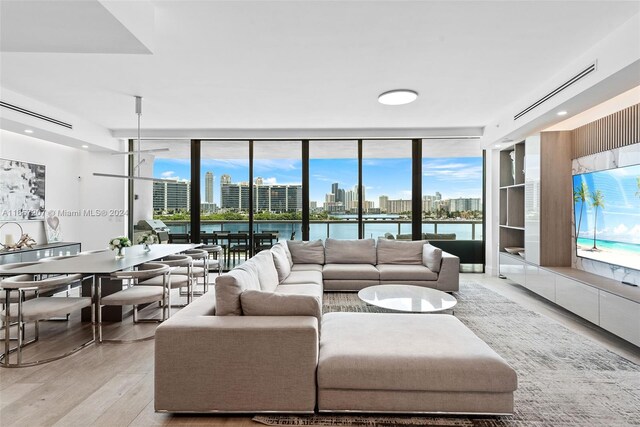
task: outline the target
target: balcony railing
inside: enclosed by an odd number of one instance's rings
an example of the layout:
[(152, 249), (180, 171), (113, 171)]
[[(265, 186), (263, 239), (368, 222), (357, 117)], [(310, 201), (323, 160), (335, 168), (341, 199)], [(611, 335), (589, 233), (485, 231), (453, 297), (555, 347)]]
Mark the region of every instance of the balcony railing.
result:
[[(458, 240), (475, 241), (482, 240), (482, 220), (423, 220), (422, 225), (422, 233), (442, 235), (444, 240)], [(354, 239), (358, 237), (357, 220), (322, 220), (310, 221), (310, 240), (331, 238), (342, 239)], [(407, 238), (411, 233), (411, 221), (394, 219), (364, 219), (364, 235), (368, 238), (383, 237), (387, 232), (397, 238)], [(300, 220), (285, 220), (281, 221), (267, 220), (254, 220), (255, 232), (270, 231), (279, 231), (280, 238), (300, 240), (302, 236), (302, 224)], [(206, 232), (224, 231), (239, 232), (248, 232), (248, 221), (236, 220), (202, 220), (201, 225), (201, 231)], [(188, 220), (182, 221), (164, 221), (172, 233), (185, 234), (190, 233), (190, 225)]]

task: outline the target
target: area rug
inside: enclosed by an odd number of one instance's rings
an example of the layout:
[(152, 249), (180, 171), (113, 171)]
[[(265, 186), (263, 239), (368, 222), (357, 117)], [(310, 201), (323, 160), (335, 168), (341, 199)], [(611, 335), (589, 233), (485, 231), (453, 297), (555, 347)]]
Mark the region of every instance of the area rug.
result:
[[(341, 415), (283, 416), (274, 415), (253, 417), (254, 421), (267, 425), (364, 426), (388, 426), (399, 425), (495, 427), (509, 426), (610, 427), (640, 426), (640, 366), (623, 358), (552, 320), (529, 310), (506, 298), (478, 284), (462, 282), (460, 291), (454, 294), (459, 301), (455, 309), (455, 315), (508, 362), (518, 373), (518, 389), (515, 394), (515, 410), (513, 416), (501, 417), (449, 417), (409, 416), (405, 417)], [(384, 309), (366, 305), (353, 293), (325, 293), (324, 298), (324, 312), (346, 311), (351, 312), (385, 312)]]

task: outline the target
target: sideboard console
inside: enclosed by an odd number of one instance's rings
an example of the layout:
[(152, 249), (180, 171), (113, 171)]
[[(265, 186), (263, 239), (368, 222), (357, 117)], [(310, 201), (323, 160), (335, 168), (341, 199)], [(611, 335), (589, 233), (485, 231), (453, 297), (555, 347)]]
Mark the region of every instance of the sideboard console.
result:
[(58, 242), (54, 243), (41, 245), (36, 245), (31, 248), (26, 248), (12, 251), (0, 250), (0, 264), (5, 264), (23, 262), (37, 261), (40, 259), (54, 256), (75, 255), (81, 251), (81, 244), (76, 242)]

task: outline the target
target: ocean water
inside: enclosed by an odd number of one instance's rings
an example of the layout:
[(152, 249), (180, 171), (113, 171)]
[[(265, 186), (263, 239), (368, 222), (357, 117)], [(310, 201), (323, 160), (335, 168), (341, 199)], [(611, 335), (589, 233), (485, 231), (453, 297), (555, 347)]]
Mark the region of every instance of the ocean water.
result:
[[(337, 239), (358, 239), (357, 223), (349, 221), (342, 223), (310, 223), (310, 240), (323, 239), (329, 237)], [(411, 234), (411, 224), (407, 223), (379, 222), (377, 223), (365, 223), (365, 238), (377, 238), (389, 233), (394, 234)], [(271, 222), (269, 223), (255, 223), (256, 231), (279, 231), (280, 238), (289, 239), (294, 231), (296, 240), (300, 240), (302, 235), (301, 223)], [(474, 224), (453, 224), (439, 223), (437, 227), (437, 233), (456, 233), (456, 240), (472, 240)], [(225, 231), (238, 232), (248, 232), (248, 223), (227, 223), (223, 225)], [(204, 224), (200, 227), (202, 231), (213, 232), (221, 230), (221, 224)], [(175, 233), (185, 233), (187, 225), (170, 225), (170, 227)], [(422, 233), (435, 233), (435, 224), (423, 224)], [(482, 240), (482, 224), (475, 224), (475, 240)]]
[[(606, 240), (596, 239), (596, 245), (598, 248), (611, 250), (609, 251), (614, 252), (621, 252), (640, 255), (640, 244), (636, 244), (623, 242), (619, 242)], [(578, 238), (578, 244), (586, 248), (591, 248), (593, 245), (593, 239), (585, 238)]]

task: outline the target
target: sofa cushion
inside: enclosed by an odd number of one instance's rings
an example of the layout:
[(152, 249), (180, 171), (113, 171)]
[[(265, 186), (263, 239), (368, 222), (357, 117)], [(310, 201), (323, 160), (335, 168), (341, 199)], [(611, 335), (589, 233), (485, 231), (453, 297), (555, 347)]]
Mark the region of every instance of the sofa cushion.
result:
[(286, 242), (292, 257), (293, 264), (324, 264), (325, 260), (324, 247), (322, 241), (318, 239), (318, 240), (306, 242), (304, 241), (292, 241)]
[(315, 284), (282, 284), (277, 287), (276, 292), (282, 294), (307, 295), (319, 297), (322, 301), (323, 293), (323, 287)]
[(368, 264), (325, 264), (322, 275), (325, 280), (379, 280), (379, 271), (374, 265)]
[(287, 256), (287, 250), (284, 244), (275, 244), (270, 250), (273, 258), (275, 267), (278, 275), (279, 282), (281, 282), (288, 277), (291, 271), (291, 265)]
[(282, 241), (278, 243), (283, 246), (286, 255), (290, 265), (290, 267), (293, 267), (293, 261), (292, 257), (288, 244), (289, 241), (285, 240)]
[(423, 245), (427, 243), (426, 241), (403, 241), (383, 239), (379, 239), (377, 245), (377, 264), (414, 264), (418, 265), (422, 264)]
[(434, 315), (381, 314), (369, 313), (328, 313), (323, 316), (318, 373), (318, 387), (324, 389), (392, 390), (462, 392), (513, 392), (517, 387), (516, 372), (492, 349), (454, 316), (442, 314)]
[(293, 294), (284, 294), (251, 290), (246, 290), (241, 295), (242, 310), (245, 315), (252, 316), (312, 316), (317, 318), (320, 323), (322, 316), (322, 306), (321, 299), (316, 296)]
[(292, 268), (292, 271), (315, 271), (322, 272), (323, 266), (324, 265), (314, 264), (294, 264)]
[(239, 267), (245, 267), (250, 266), (254, 268), (258, 276), (261, 290), (273, 292), (279, 284), (279, 278), (272, 255), (268, 249), (260, 252)]
[(340, 240), (328, 238), (325, 242), (325, 264), (368, 264), (375, 265), (377, 261), (376, 255), (375, 240), (371, 239), (345, 240)]
[(442, 257), (442, 250), (428, 243), (423, 246), (423, 252), (422, 257), (423, 261), (423, 265), (427, 266), (430, 270), (436, 273), (440, 272)]
[(229, 315), (242, 315), (240, 296), (244, 290), (260, 290), (260, 286), (259, 279), (249, 270), (236, 268), (216, 278), (215, 285), (216, 309), (216, 315), (224, 316)]
[(398, 281), (435, 281), (438, 279), (438, 275), (430, 270), (429, 268), (423, 265), (411, 265), (389, 264), (380, 264), (376, 266), (380, 273), (380, 280), (389, 281), (397, 280)]
[(321, 285), (323, 281), (323, 276), (321, 272), (313, 271), (292, 271), (289, 275), (281, 284), (312, 284)]

